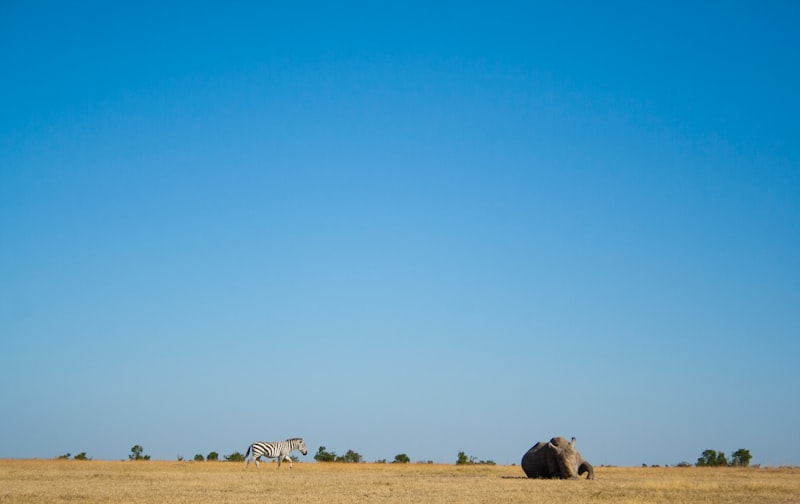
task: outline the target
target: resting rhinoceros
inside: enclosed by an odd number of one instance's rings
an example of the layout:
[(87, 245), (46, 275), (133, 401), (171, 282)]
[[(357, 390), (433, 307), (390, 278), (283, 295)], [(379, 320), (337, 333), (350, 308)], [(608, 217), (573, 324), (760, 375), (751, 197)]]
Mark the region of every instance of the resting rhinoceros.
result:
[(521, 466), (528, 478), (550, 478), (573, 479), (587, 472), (587, 479), (594, 479), (594, 471), (592, 465), (583, 458), (575, 447), (575, 436), (569, 443), (564, 437), (554, 437), (548, 442), (538, 442), (526, 452), (521, 461)]

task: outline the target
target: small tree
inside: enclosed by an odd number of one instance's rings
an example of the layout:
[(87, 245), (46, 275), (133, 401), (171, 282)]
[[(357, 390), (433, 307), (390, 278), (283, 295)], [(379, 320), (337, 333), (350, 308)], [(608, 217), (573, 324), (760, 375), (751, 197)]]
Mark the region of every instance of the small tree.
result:
[(87, 456), (86, 452), (82, 452), (74, 456), (74, 460), (90, 460)]
[(200, 462), (204, 461), (205, 460), (203, 455), (201, 454), (197, 454), (194, 456), (194, 460)]
[(320, 446), (317, 453), (313, 458), (319, 462), (332, 462), (336, 461), (337, 457), (335, 452), (327, 452), (325, 446)]
[(748, 449), (740, 448), (732, 454), (731, 465), (736, 466), (740, 466), (744, 467), (748, 466), (752, 457)]
[(244, 461), (244, 455), (243, 455), (238, 451), (226, 456), (224, 456), (225, 461), (232, 462), (239, 462)]
[(407, 454), (403, 453), (396, 455), (393, 462), (391, 463), (410, 463), (410, 459)]
[(749, 451), (743, 448), (736, 451), (733, 455), (733, 460), (729, 462), (724, 452), (717, 453), (715, 450), (705, 450), (695, 465), (699, 467), (739, 466), (748, 466), (751, 458)]
[(338, 461), (350, 463), (360, 463), (363, 458), (360, 454), (352, 450), (348, 450), (345, 455), (336, 459)]
[(696, 466), (700, 467), (715, 466), (717, 459), (717, 454), (715, 450), (708, 449), (704, 450), (701, 457), (697, 459)]
[(476, 457), (472, 456), (467, 457), (464, 451), (459, 451), (457, 458), (456, 465), (497, 465), (493, 460), (477, 460)]
[(142, 460), (146, 460), (144, 461), (150, 460), (150, 455), (143, 455), (143, 447), (139, 445), (134, 445), (131, 449), (132, 453), (128, 456), (130, 460), (136, 460), (134, 461)]
[(213, 451), (209, 453), (206, 458), (207, 461), (218, 461), (219, 457), (218, 453), (214, 451)]

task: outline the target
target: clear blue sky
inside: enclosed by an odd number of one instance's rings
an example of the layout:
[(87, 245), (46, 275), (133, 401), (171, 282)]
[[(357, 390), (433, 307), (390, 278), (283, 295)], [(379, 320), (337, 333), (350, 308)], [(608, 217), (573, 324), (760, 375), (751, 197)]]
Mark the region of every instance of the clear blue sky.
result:
[(370, 461), (406, 452), (412, 459), (454, 462), (458, 453), (515, 464), (533, 443), (557, 435), (576, 436), (583, 455), (597, 466), (692, 463), (708, 448), (727, 452), (747, 447), (760, 465), (800, 464), (800, 140), (799, 8), (796, 2), (565, 2), (501, 2), (281, 3), (5, 2), (0, 13), (0, 457), (48, 457), (83, 451), (98, 459), (125, 459), (135, 443), (155, 458), (244, 451), (251, 441), (305, 436), (313, 453), (320, 445), (341, 454), (352, 448)]

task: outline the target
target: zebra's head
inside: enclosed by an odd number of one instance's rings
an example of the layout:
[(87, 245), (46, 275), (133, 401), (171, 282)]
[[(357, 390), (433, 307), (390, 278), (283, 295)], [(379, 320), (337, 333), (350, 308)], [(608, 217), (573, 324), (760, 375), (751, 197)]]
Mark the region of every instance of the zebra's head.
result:
[(297, 438), (293, 441), (296, 443), (296, 449), (298, 449), (304, 456), (307, 455), (307, 448), (303, 438)]

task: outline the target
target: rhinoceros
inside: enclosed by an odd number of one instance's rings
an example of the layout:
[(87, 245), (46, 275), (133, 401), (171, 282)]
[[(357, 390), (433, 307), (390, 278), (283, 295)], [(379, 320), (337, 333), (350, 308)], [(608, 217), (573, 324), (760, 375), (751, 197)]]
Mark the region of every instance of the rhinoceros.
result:
[(588, 472), (587, 479), (594, 479), (594, 473), (593, 466), (583, 458), (575, 447), (576, 437), (569, 441), (562, 437), (554, 437), (548, 442), (538, 442), (525, 453), (521, 462), (522, 468), (528, 478), (547, 478), (574, 479)]

